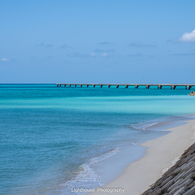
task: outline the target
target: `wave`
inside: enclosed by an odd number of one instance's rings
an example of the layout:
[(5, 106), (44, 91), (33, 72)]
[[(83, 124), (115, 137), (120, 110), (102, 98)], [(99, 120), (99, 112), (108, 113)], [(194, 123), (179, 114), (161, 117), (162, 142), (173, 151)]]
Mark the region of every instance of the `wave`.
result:
[(89, 161), (81, 165), (78, 170), (77, 175), (75, 178), (61, 185), (62, 188), (63, 186), (62, 194), (69, 194), (73, 195), (73, 194), (77, 195), (81, 193), (79, 192), (80, 191), (76, 192), (73, 189), (81, 188), (90, 189), (96, 188), (102, 186), (103, 184), (100, 179), (101, 179), (100, 177), (94, 170), (94, 169), (90, 166), (94, 164), (102, 161), (105, 160), (114, 155), (120, 151), (118, 148), (117, 148), (108, 152), (96, 157), (91, 158)]
[(179, 122), (185, 122), (185, 120), (188, 120), (195, 119), (195, 114), (188, 114), (186, 115), (170, 116), (156, 119), (147, 121), (143, 121), (135, 124), (131, 124), (130, 126), (132, 129), (139, 130), (153, 130), (151, 131), (158, 130), (163, 130), (169, 127), (171, 127), (175, 125)]
[(152, 127), (160, 123), (161, 122), (154, 122), (148, 121), (146, 122), (140, 122), (136, 124), (131, 124), (130, 127), (137, 130), (147, 130)]

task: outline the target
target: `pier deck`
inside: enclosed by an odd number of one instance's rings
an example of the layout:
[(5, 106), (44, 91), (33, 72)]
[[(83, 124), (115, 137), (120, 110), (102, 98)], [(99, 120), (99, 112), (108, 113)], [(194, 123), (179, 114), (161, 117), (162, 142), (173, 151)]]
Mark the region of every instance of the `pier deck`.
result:
[(103, 86), (107, 86), (109, 88), (112, 86), (116, 86), (114, 87), (119, 88), (121, 86), (125, 86), (125, 88), (128, 88), (130, 86), (135, 86), (135, 88), (139, 88), (139, 86), (145, 86), (147, 90), (148, 89), (152, 86), (156, 86), (158, 89), (162, 89), (163, 86), (170, 86), (171, 89), (174, 89), (179, 86), (181, 87), (182, 86), (186, 88), (184, 89), (188, 89), (190, 90), (193, 86), (194, 88), (195, 84), (100, 84), (96, 83), (92, 84), (88, 83), (56, 83), (57, 87), (62, 87), (60, 86), (69, 87), (87, 87), (91, 86), (94, 87), (98, 86), (102, 88)]

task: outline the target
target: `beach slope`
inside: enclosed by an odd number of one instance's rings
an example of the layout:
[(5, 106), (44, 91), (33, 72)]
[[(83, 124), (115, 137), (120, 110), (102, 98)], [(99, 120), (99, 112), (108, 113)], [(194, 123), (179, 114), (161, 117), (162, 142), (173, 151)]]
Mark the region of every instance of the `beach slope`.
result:
[[(154, 140), (148, 141), (140, 145), (147, 148), (146, 153), (142, 158), (135, 162), (130, 164), (121, 175), (110, 183), (101, 188), (107, 189), (116, 188), (120, 188), (124, 189), (124, 192), (122, 191), (116, 194), (135, 195), (140, 195), (152, 185), (158, 179), (172, 166), (176, 163), (179, 158), (184, 152), (187, 149), (195, 142), (195, 120), (191, 120), (186, 122), (186, 124), (176, 127), (165, 130), (171, 132), (163, 136)], [(107, 190), (100, 190), (100, 192), (91, 193), (94, 195), (105, 194), (111, 194), (110, 192), (104, 192)], [(115, 194), (114, 191), (112, 194)]]

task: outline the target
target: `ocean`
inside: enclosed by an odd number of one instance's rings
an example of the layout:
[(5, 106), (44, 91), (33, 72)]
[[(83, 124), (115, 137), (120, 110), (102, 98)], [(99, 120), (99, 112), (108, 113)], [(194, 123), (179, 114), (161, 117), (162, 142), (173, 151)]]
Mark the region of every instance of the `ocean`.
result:
[(164, 86), (161, 90), (156, 87), (150, 87), (150, 89), (129, 87), (128, 89), (123, 87), (115, 88), (86, 87), (80, 88), (58, 87), (54, 84), (20, 84), (6, 85), (0, 84), (0, 152), (0, 190), (1, 194), (12, 194), (17, 195), (36, 194), (51, 195), (49, 194), (70, 195), (79, 194), (73, 189), (82, 188), (96, 188), (101, 186), (120, 175), (127, 165), (143, 156), (146, 149), (138, 145), (145, 141), (150, 140), (169, 133), (164, 131), (167, 128), (183, 124), (187, 120), (195, 118), (195, 97), (187, 95), (191, 92), (183, 87), (178, 87), (174, 90)]

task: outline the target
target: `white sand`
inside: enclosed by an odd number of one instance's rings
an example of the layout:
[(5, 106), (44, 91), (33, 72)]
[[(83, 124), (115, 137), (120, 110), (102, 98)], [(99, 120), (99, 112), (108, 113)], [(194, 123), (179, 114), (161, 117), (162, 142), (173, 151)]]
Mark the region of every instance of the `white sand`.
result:
[(162, 137), (158, 138), (154, 140), (148, 141), (140, 145), (147, 147), (146, 154), (142, 158), (135, 162), (130, 164), (120, 176), (110, 183), (101, 188), (124, 188), (124, 193), (120, 192), (121, 193), (111, 192), (113, 193), (107, 192), (96, 192), (91, 194), (95, 195), (99, 194), (103, 195), (112, 194), (138, 195), (139, 195), (150, 187), (154, 183), (159, 179), (166, 170), (173, 165), (188, 147), (192, 145), (195, 141), (195, 120), (187, 121), (187, 124), (169, 129), (165, 130), (172, 132)]

